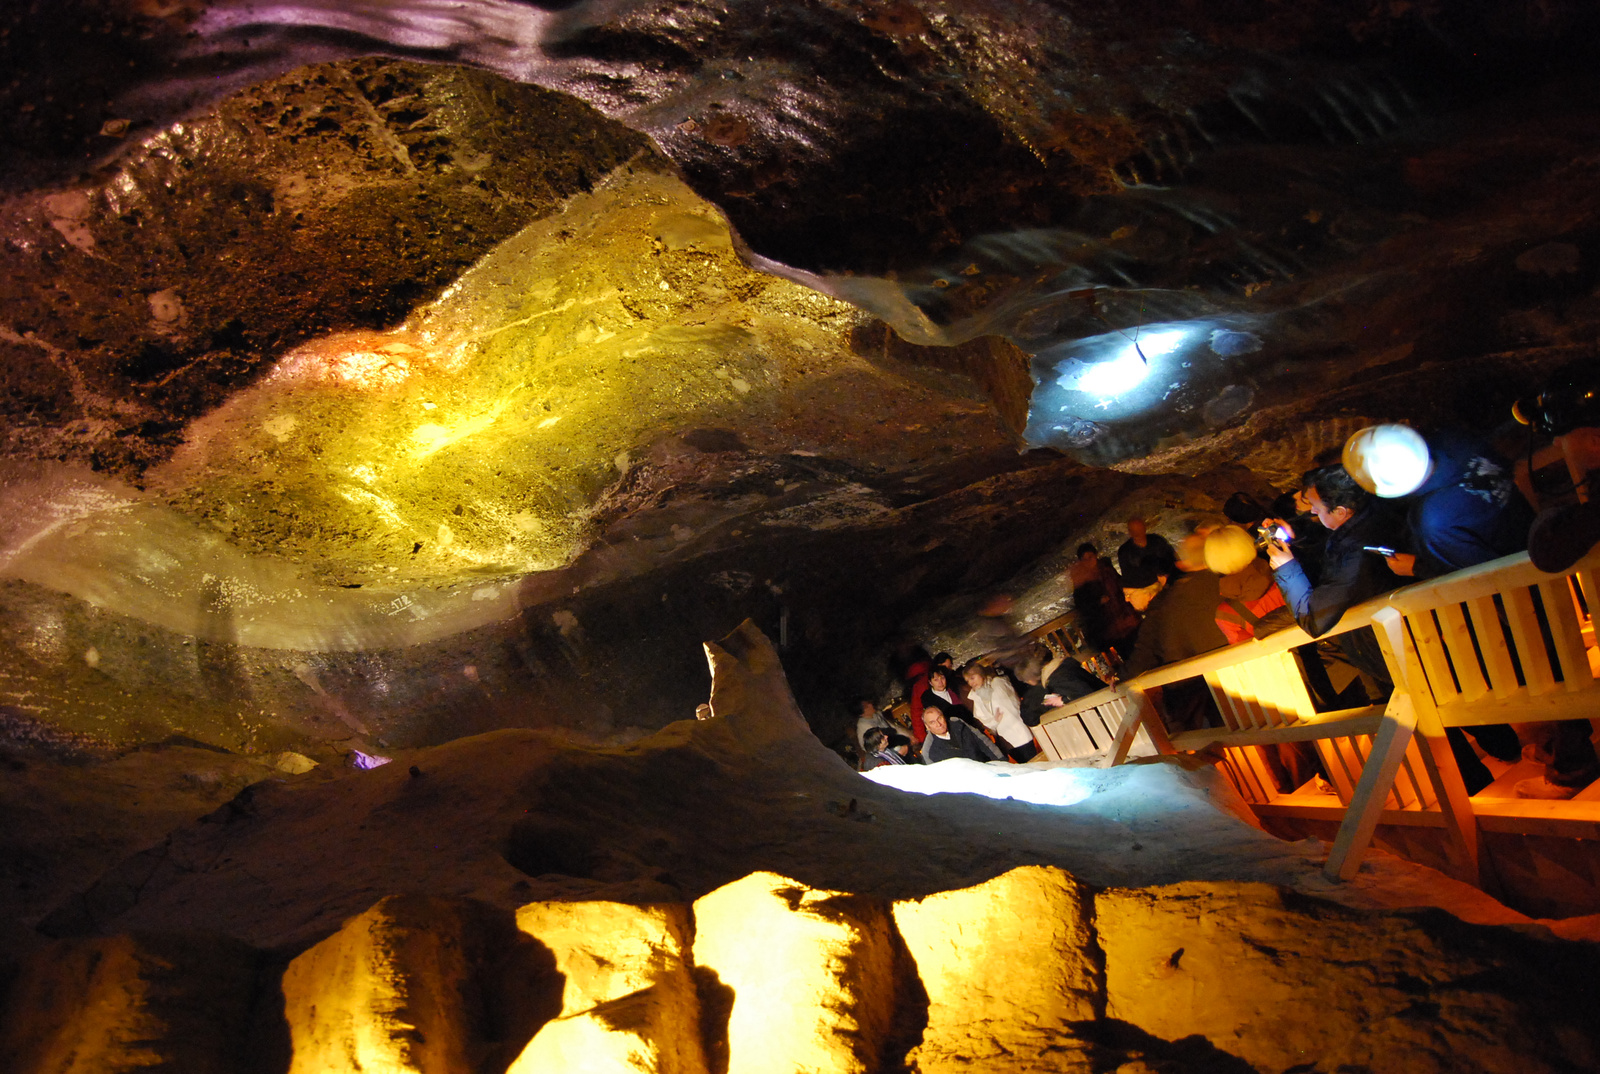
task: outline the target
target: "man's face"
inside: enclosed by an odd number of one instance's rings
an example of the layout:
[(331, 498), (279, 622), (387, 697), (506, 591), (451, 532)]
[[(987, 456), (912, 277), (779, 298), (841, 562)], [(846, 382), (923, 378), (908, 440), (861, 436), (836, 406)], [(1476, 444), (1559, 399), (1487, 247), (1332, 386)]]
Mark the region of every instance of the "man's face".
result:
[(1343, 506), (1329, 510), (1314, 486), (1306, 491), (1306, 498), (1311, 512), (1318, 521), (1329, 530), (1337, 529), (1352, 517), (1353, 511), (1348, 507)]
[(1132, 539), (1137, 543), (1143, 543), (1146, 537), (1146, 524), (1143, 519), (1136, 518), (1129, 521), (1128, 526), (1128, 531)]
[(877, 710), (875, 704), (871, 702), (862, 702), (860, 714), (862, 718), (869, 718), (877, 714)]
[(942, 736), (948, 734), (948, 724), (943, 712), (937, 709), (931, 709), (924, 712), (924, 723), (926, 728), (930, 733)]

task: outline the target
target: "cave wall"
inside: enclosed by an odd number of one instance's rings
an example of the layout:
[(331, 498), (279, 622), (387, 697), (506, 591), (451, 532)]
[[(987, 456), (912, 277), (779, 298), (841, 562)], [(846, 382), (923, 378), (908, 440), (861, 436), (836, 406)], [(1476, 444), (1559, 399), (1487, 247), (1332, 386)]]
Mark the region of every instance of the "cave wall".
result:
[[(12, 5), (3, 20), (0, 300), (5, 662), (0, 701), (21, 717), (120, 742), (183, 734), (237, 749), (427, 743), (492, 726), (557, 724), (622, 739), (686, 714), (705, 692), (694, 643), (751, 614), (782, 639), (798, 695), (821, 735), (835, 734), (846, 698), (884, 685), (879, 648), (905, 625), (939, 636), (996, 586), (1022, 596), (1032, 618), (1065, 610), (1060, 550), (1146, 502), (1178, 519), (1234, 487), (1281, 485), (1366, 420), (1468, 425), (1507, 444), (1506, 403), (1554, 365), (1591, 352), (1600, 323), (1592, 10), (1580, 3), (1219, 5), (951, 4), (458, 4), (447, 19), (401, 3), (288, 8), (80, 0)], [(1083, 370), (1137, 353), (1137, 388), (1086, 391)]]

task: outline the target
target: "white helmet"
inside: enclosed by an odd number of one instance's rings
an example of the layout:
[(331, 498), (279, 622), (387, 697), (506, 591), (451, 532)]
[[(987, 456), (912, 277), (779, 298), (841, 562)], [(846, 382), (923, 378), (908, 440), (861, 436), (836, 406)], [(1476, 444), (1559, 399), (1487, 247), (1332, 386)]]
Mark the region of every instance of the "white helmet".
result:
[(1399, 424), (1385, 424), (1363, 428), (1351, 436), (1344, 446), (1341, 460), (1344, 468), (1362, 488), (1384, 498), (1395, 498), (1410, 495), (1425, 482), (1432, 469), (1428, 448), (1422, 435), (1410, 427)]

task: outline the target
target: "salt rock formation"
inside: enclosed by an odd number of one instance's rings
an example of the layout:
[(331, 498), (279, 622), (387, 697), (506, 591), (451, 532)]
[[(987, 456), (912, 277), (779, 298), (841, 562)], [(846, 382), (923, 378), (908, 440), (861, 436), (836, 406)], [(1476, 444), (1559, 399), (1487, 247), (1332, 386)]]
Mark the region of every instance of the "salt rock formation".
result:
[(560, 1016), (543, 1026), (511, 1066), (507, 1074), (535, 1074), (542, 1071), (639, 1071), (654, 1074), (703, 1074), (706, 1068), (698, 1032), (699, 1012), (687, 958), (693, 926), (687, 905), (636, 906), (606, 901), (533, 903), (517, 911), (518, 928), (552, 951), (557, 971), (564, 980)]
[(877, 1070), (893, 1014), (893, 956), (889, 913), (883, 903), (839, 892), (819, 891), (772, 873), (758, 872), (701, 897), (694, 905), (697, 930), (693, 949), (695, 965), (734, 995), (727, 1026), (728, 1074), (780, 1074), (797, 1070), (828, 1074), (865, 1074)]
[(450, 1074), (475, 1068), (489, 1047), (480, 1029), (485, 1020), (481, 976), (495, 961), (495, 949), (508, 938), (491, 910), (473, 902), (419, 896), (389, 896), (292, 961), (283, 976), (284, 1010), (294, 1048), (290, 1074), (355, 1074), (371, 1070)]
[(249, 1020), (258, 956), (249, 946), (226, 938), (163, 934), (140, 934), (58, 941), (34, 953), (11, 986), (12, 999), (0, 1028), (0, 1068), (18, 1074), (115, 1074), (157, 1068), (193, 1074), (233, 1074), (238, 1069), (239, 1047)]
[(1071, 1023), (1093, 1021), (1102, 1003), (1103, 978), (1091, 926), (1088, 893), (1064, 870), (1023, 866), (981, 885), (894, 903), (893, 917), (928, 997), (927, 1026), (912, 1059), (925, 1074), (947, 1071), (1059, 1071), (1070, 1067), (1074, 1056)]
[(1509, 930), (1475, 929), (1440, 913), (1413, 916), (1360, 914), (1260, 884), (1184, 883), (1165, 888), (1103, 892), (1095, 898), (1095, 925), (1106, 963), (1106, 1014), (1168, 1041), (1197, 1034), (1261, 1071), (1404, 1071), (1408, 1074), (1458, 1074), (1463, 1071), (1548, 1072), (1597, 1069), (1600, 1059), (1593, 1027), (1593, 998), (1573, 993), (1571, 983), (1593, 973), (1594, 955), (1581, 947), (1549, 945)]

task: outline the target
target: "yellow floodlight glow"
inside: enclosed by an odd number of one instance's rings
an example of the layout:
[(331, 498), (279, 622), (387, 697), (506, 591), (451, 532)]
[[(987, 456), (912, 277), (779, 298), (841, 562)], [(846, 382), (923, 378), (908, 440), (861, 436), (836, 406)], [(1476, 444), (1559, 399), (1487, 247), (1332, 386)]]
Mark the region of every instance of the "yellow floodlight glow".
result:
[(422, 580), (461, 571), (515, 574), (561, 566), (588, 546), (596, 523), (593, 507), (618, 477), (617, 459), (636, 458), (668, 430), (699, 425), (743, 428), (768, 421), (771, 393), (804, 379), (860, 365), (848, 342), (859, 315), (852, 307), (751, 269), (739, 260), (719, 214), (674, 177), (641, 169), (619, 173), (499, 246), (395, 330), (345, 332), (296, 347), (267, 377), (189, 426), (184, 447), (151, 479), (181, 493), (184, 513), (219, 524), (241, 548), (314, 564), (329, 580)]

